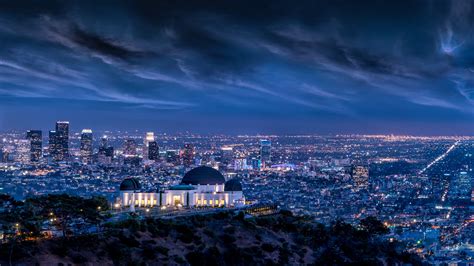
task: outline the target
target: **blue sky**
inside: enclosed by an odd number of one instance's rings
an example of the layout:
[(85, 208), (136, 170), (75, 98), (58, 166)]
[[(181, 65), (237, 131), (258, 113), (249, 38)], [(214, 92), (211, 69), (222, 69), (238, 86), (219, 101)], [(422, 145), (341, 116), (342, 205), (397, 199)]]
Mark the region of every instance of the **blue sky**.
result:
[(138, 129), (170, 132), (181, 131), (237, 133), (376, 133), (415, 134), (473, 134), (474, 60), (473, 38), (474, 8), (471, 1), (285, 1), (182, 1), (0, 1), (0, 129), (51, 128), (55, 120), (70, 120), (73, 128), (114, 129)]

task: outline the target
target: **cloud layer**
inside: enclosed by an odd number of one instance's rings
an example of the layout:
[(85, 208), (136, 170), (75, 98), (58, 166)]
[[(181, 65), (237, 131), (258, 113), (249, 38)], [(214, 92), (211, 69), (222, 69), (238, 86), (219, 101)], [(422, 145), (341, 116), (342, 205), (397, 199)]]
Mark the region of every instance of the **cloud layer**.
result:
[[(101, 1), (97, 3), (53, 1), (30, 2), (26, 1), (0, 1), (0, 100), (5, 103), (2, 111), (22, 108), (25, 103), (52, 109), (74, 101), (74, 109), (64, 118), (73, 120), (81, 115), (81, 109), (96, 109), (99, 117), (107, 117), (106, 113), (143, 115), (149, 121), (180, 120), (184, 123), (199, 118), (213, 124), (230, 118), (241, 129), (251, 115), (256, 122), (248, 124), (249, 131), (259, 124), (261, 129), (275, 129), (275, 121), (291, 122), (302, 131), (317, 131), (318, 127), (307, 122), (332, 123), (327, 129), (350, 131), (354, 126), (346, 121), (362, 121), (364, 125), (378, 123), (378, 128), (394, 128), (389, 124), (438, 123), (445, 125), (454, 122), (469, 123), (473, 117), (474, 94), (473, 9), (471, 1), (455, 1), (361, 1), (301, 1), (296, 4), (289, 1), (216, 1)], [(365, 131), (363, 125), (354, 131)], [(5, 115), (0, 122), (4, 121), (10, 121)], [(466, 126), (464, 132), (474, 128)]]

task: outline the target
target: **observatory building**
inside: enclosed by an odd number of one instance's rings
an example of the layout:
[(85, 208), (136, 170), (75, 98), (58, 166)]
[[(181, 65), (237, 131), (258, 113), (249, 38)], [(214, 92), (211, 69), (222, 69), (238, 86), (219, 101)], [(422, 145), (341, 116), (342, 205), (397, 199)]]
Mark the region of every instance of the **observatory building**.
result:
[(242, 186), (239, 180), (235, 179), (231, 179), (226, 182), (224, 176), (218, 171), (213, 168), (205, 166), (201, 166), (191, 170), (185, 174), (179, 185), (172, 186), (166, 189), (157, 188), (155, 192), (143, 192), (138, 180), (134, 178), (128, 178), (123, 181), (120, 186), (120, 203), (122, 207), (129, 207), (133, 208), (138, 207), (172, 206), (187, 207), (239, 207), (245, 205), (245, 199), (242, 190)]

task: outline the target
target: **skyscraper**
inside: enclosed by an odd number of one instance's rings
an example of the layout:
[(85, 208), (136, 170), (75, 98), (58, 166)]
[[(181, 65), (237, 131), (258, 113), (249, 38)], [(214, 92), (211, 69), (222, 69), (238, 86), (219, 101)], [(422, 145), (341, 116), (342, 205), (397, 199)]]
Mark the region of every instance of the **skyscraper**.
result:
[(62, 161), (67, 159), (69, 155), (69, 122), (67, 121), (60, 121), (56, 122), (56, 140), (55, 147), (56, 161)]
[(473, 187), (470, 174), (467, 172), (463, 171), (461, 172), (455, 176), (454, 189), (455, 192), (453, 194), (459, 199), (469, 199), (471, 196), (472, 191), (473, 193)]
[(42, 131), (40, 130), (28, 130), (26, 134), (26, 138), (30, 141), (30, 161), (33, 162), (38, 162), (42, 157)]
[(81, 142), (80, 149), (81, 159), (84, 164), (91, 164), (92, 162), (93, 148), (93, 137), (92, 130), (90, 129), (83, 129), (81, 133)]
[(271, 162), (271, 141), (266, 139), (262, 139), (261, 141), (260, 139), (260, 160), (263, 168), (264, 168), (268, 167), (270, 162)]
[(148, 160), (149, 158), (149, 143), (155, 141), (154, 134), (153, 132), (147, 132), (145, 137), (144, 139), (143, 154), (143, 158), (144, 160)]
[(50, 157), (55, 161), (60, 161), (59, 154), (58, 156), (57, 141), (57, 135), (56, 131), (52, 130), (53, 131), (49, 131), (49, 138), (48, 149)]
[(104, 148), (108, 147), (108, 138), (105, 134), (101, 139), (99, 148)]
[(152, 141), (148, 143), (148, 159), (150, 160), (157, 161), (159, 158), (159, 147), (157, 142), (156, 141)]
[(137, 156), (137, 145), (134, 139), (126, 139), (124, 143), (123, 153), (124, 157), (133, 157)]
[(26, 164), (30, 162), (30, 149), (31, 149), (30, 145), (30, 141), (26, 139), (20, 139), (16, 144), (16, 155), (15, 160), (23, 164)]
[(226, 165), (230, 164), (234, 158), (234, 154), (233, 147), (227, 146), (223, 146), (220, 151), (221, 155), (221, 162)]
[(99, 148), (98, 153), (98, 162), (102, 164), (109, 164), (111, 163), (113, 159), (114, 149), (113, 147), (109, 146), (108, 141), (108, 137), (104, 135), (101, 139)]
[(193, 165), (194, 161), (195, 151), (194, 146), (191, 144), (188, 143), (184, 145), (184, 149), (182, 151), (181, 156), (183, 165), (187, 167)]

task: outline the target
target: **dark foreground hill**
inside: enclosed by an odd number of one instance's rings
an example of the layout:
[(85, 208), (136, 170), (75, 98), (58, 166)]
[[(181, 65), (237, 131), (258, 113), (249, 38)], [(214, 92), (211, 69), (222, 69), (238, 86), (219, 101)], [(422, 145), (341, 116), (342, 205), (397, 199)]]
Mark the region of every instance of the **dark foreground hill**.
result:
[(339, 220), (327, 226), (312, 222), (309, 218), (292, 216), (288, 211), (273, 216), (244, 219), (243, 213), (219, 212), (211, 215), (200, 215), (169, 219), (128, 220), (117, 224), (108, 225), (103, 233), (96, 235), (89, 235), (37, 241), (25, 241), (14, 244), (3, 244), (0, 249), (0, 265), (9, 265), (10, 261), (14, 265), (65, 265), (72, 264), (95, 265), (189, 265), (300, 265), (304, 264), (325, 265), (398, 265), (406, 263), (419, 264), (418, 257), (405, 253), (399, 243), (384, 241), (382, 235), (388, 231), (378, 220), (370, 218), (363, 220), (356, 228)]

